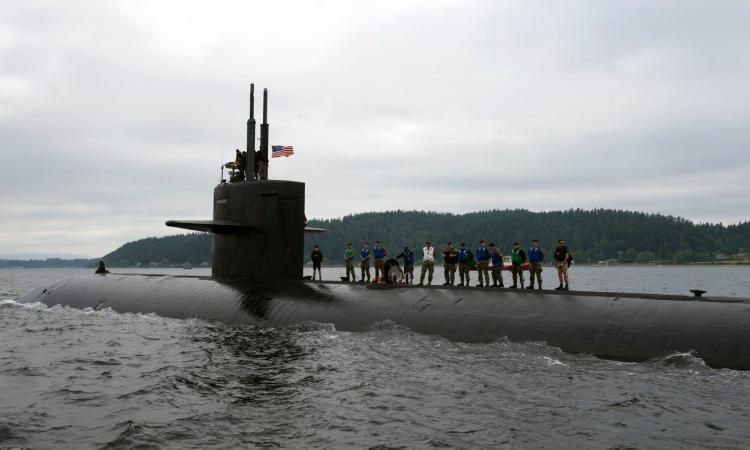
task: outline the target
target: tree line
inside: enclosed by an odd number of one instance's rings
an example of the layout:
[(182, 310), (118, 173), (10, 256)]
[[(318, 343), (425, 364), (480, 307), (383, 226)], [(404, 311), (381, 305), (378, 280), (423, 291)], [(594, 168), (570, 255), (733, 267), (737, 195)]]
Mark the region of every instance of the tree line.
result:
[[(750, 252), (750, 222), (728, 225), (692, 222), (678, 217), (619, 210), (604, 209), (539, 212), (517, 209), (513, 210), (494, 210), (457, 214), (416, 211), (393, 211), (356, 214), (334, 219), (311, 219), (308, 226), (325, 228), (328, 232), (305, 236), (304, 260), (308, 263), (313, 244), (318, 244), (323, 251), (325, 264), (343, 264), (343, 251), (349, 241), (359, 250), (363, 241), (380, 240), (393, 256), (398, 254), (404, 245), (412, 248), (419, 259), (424, 242), (429, 239), (439, 251), (450, 240), (457, 246), (461, 241), (474, 250), (479, 239), (494, 243), (504, 252), (509, 252), (513, 242), (517, 241), (526, 247), (531, 239), (538, 239), (550, 259), (558, 239), (565, 239), (577, 263), (605, 261), (624, 263), (646, 263), (650, 262), (679, 263), (722, 261)], [(194, 266), (211, 261), (211, 236), (203, 232), (132, 241), (103, 257), (109, 266), (159, 265), (165, 266), (189, 263)]]
[(129, 242), (102, 258), (108, 266), (120, 267), (137, 266), (154, 266), (165, 267), (187, 263), (196, 266), (206, 263), (210, 263), (212, 244), (210, 235), (205, 233), (188, 233), (162, 237), (151, 237)]
[(393, 256), (405, 245), (416, 251), (418, 258), (427, 239), (439, 250), (450, 240), (456, 245), (464, 241), (469, 248), (475, 248), (479, 239), (494, 243), (506, 254), (516, 240), (525, 248), (531, 239), (538, 239), (549, 256), (559, 240), (564, 238), (577, 263), (605, 261), (627, 263), (645, 263), (653, 261), (682, 263), (724, 260), (734, 255), (750, 252), (750, 222), (726, 226), (720, 224), (696, 223), (677, 217), (620, 210), (604, 209), (536, 212), (520, 209), (510, 210), (493, 210), (462, 214), (441, 213), (418, 211), (397, 211), (366, 213), (346, 216), (342, 218), (309, 221), (310, 226), (325, 228), (329, 232), (306, 237), (306, 261), (314, 244), (320, 245), (326, 262), (340, 263), (347, 242), (352, 242), (358, 250), (364, 240), (380, 240)]

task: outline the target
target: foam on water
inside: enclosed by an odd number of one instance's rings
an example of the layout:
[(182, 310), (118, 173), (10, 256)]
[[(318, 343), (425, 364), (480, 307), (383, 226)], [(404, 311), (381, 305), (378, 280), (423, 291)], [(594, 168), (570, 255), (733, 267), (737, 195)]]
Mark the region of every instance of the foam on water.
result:
[(294, 327), (235, 326), (198, 320), (176, 320), (149, 314), (120, 314), (108, 308), (83, 311), (59, 306), (25, 305), (6, 300), (0, 302), (0, 447), (65, 448), (135, 447), (174, 448), (238, 447), (329, 448), (744, 448), (750, 440), (750, 408), (746, 403), (750, 382), (749, 373), (706, 368), (691, 354), (675, 354), (646, 364), (601, 360), (589, 355), (570, 355), (540, 342), (518, 343), (502, 339), (489, 344), (466, 344), (414, 333), (394, 322), (379, 323), (366, 333), (341, 332), (329, 324), (309, 323)]

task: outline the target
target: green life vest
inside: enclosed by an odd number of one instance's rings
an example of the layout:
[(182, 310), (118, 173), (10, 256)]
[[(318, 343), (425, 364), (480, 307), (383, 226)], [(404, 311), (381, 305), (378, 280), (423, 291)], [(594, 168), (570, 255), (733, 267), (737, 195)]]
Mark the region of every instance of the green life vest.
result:
[(473, 253), (469, 250), (464, 258), (464, 261), (469, 264), (470, 269), (475, 269), (476, 267), (476, 261), (475, 261)]
[(513, 250), (511, 257), (512, 263), (516, 265), (519, 265), (524, 262), (520, 254), (520, 249), (516, 250)]

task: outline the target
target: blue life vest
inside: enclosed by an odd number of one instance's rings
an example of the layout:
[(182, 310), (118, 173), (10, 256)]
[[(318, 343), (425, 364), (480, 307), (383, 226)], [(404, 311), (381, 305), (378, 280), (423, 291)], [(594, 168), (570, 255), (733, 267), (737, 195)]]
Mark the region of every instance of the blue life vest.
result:
[(529, 247), (528, 253), (528, 257), (530, 262), (541, 262), (542, 260), (542, 252), (540, 247)]
[(414, 263), (414, 254), (412, 251), (408, 250), (403, 252), (403, 256), (404, 264), (407, 265), (413, 265)]
[(360, 252), (360, 256), (362, 259), (366, 258), (370, 255), (370, 251), (369, 248), (362, 248)]
[(489, 254), (488, 250), (486, 246), (482, 246), (482, 247), (477, 248), (476, 257), (477, 261), (484, 262), (488, 261), (490, 257)]
[(464, 249), (459, 250), (458, 254), (458, 258), (459, 262), (464, 262), (469, 252), (469, 250), (464, 248)]
[(382, 259), (385, 255), (385, 248), (382, 246), (375, 246), (373, 249), (373, 256), (377, 259)]
[(495, 249), (492, 253), (491, 256), (492, 262), (494, 267), (502, 267), (503, 263), (502, 257), (499, 253), (499, 249)]

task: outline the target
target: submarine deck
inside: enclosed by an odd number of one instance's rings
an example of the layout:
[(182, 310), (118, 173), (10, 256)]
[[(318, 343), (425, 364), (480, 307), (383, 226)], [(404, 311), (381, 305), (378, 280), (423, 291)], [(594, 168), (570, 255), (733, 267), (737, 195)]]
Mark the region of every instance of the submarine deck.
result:
[[(506, 287), (485, 287), (469, 286), (465, 287), (437, 285), (397, 284), (350, 282), (331, 280), (278, 280), (274, 283), (298, 283), (320, 285), (343, 286), (359, 286), (372, 290), (390, 290), (413, 289), (444, 290), (459, 292), (484, 292), (488, 293), (497, 292), (517, 293), (522, 295), (549, 294), (564, 296), (589, 297), (614, 297), (613, 301), (619, 298), (633, 298), (658, 300), (696, 302), (731, 303), (743, 303), (750, 304), (750, 298), (738, 297), (703, 296), (630, 292), (604, 291), (561, 290), (549, 289), (518, 289)], [(254, 284), (253, 280), (240, 278), (223, 280), (218, 280), (210, 276), (163, 274), (159, 273), (147, 274), (119, 273), (113, 272), (109, 275), (148, 277), (164, 277), (211, 280), (229, 284)], [(262, 285), (268, 285), (268, 281), (258, 281)]]

